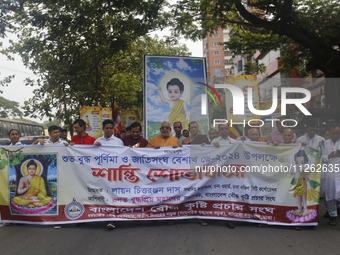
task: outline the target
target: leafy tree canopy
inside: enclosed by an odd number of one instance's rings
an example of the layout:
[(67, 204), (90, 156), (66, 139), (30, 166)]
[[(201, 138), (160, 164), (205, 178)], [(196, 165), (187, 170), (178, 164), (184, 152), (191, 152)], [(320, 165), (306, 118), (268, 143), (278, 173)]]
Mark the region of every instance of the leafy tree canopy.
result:
[[(163, 27), (168, 15), (161, 14), (166, 4), (164, 0), (147, 1), (133, 0), (112, 1), (96, 0), (77, 1), (79, 0), (55, 1), (27, 0), (22, 2), (24, 6), (15, 10), (14, 19), (14, 31), (18, 36), (18, 41), (12, 42), (12, 46), (9, 50), (14, 53), (18, 53), (27, 67), (40, 76), (39, 80), (33, 81), (27, 78), (26, 85), (37, 84), (39, 88), (34, 91), (34, 97), (25, 103), (26, 114), (32, 117), (55, 117), (65, 120), (65, 124), (70, 124), (72, 116), (79, 115), (80, 105), (96, 105), (107, 106), (111, 95), (110, 85), (114, 76), (117, 75), (116, 57), (121, 55), (122, 51), (128, 50), (132, 42), (144, 36), (149, 32)], [(55, 114), (51, 109), (59, 109)]]
[[(228, 46), (236, 52), (251, 53), (257, 49), (263, 52), (280, 49), (287, 64), (281, 68), (288, 70), (297, 67), (303, 62), (308, 71), (318, 69), (324, 72), (327, 77), (340, 77), (340, 33), (340, 6), (337, 0), (259, 0), (255, 1), (233, 0), (182, 0), (175, 4), (173, 8), (174, 21), (172, 25), (174, 35), (183, 34), (188, 38), (195, 39), (203, 38), (219, 28), (225, 28), (229, 25), (235, 28), (233, 36)], [(326, 85), (326, 96), (331, 107), (339, 107), (339, 102), (335, 100), (333, 92), (335, 88), (333, 84)], [(336, 96), (340, 96), (339, 92)]]
[(13, 117), (18, 117), (22, 118), (23, 114), (19, 108), (19, 103), (14, 101), (9, 100), (3, 97), (0, 97), (0, 117), (4, 118)]

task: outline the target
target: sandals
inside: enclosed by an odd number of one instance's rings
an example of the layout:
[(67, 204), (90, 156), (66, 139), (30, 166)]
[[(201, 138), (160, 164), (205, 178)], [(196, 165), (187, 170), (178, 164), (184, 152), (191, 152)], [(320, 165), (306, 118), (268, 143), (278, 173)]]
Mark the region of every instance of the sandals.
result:
[(207, 222), (201, 219), (199, 219), (198, 222), (201, 226), (206, 226), (209, 224)]
[(337, 224), (336, 217), (330, 217), (329, 219), (329, 223), (328, 221), (329, 225), (334, 226), (338, 225)]

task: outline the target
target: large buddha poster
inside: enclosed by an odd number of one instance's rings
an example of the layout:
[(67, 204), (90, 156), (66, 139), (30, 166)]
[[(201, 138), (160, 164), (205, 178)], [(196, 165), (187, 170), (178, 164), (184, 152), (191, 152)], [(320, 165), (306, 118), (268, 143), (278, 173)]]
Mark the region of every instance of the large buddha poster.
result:
[(9, 157), (9, 199), (10, 213), (13, 215), (58, 215), (57, 196), (57, 155), (55, 154), (25, 155), (20, 152)]
[[(209, 114), (202, 115), (201, 111), (202, 105), (202, 94), (206, 94), (205, 89), (206, 78), (205, 59), (201, 58), (162, 56), (153, 56), (149, 55), (144, 57), (144, 101), (145, 139), (149, 139), (160, 134), (160, 130), (161, 122), (168, 121), (172, 127), (174, 122), (181, 122), (183, 129), (188, 129), (188, 124), (192, 121), (196, 121), (202, 134), (208, 134), (209, 126)], [(171, 134), (174, 136), (174, 129)]]

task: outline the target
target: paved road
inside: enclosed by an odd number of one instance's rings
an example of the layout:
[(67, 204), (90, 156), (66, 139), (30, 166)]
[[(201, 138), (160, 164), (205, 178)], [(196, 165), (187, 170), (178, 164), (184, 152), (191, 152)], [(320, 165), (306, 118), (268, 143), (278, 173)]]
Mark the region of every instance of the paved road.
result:
[(169, 225), (164, 221), (144, 221), (140, 227), (131, 222), (118, 222), (114, 231), (107, 231), (103, 223), (90, 223), (79, 226), (72, 225), (63, 225), (61, 229), (55, 229), (51, 226), (23, 225), (0, 226), (0, 254), (44, 255), (49, 254), (118, 254), (122, 255), (129, 254), (167, 255), (182, 254), (264, 254), (291, 254), (309, 254), (340, 254), (340, 218), (338, 219), (339, 225), (333, 228), (327, 224), (328, 220), (322, 217), (325, 212), (325, 208), (321, 199), (319, 226), (312, 229), (305, 229), (298, 231), (288, 227), (271, 226), (259, 227), (255, 224), (237, 222), (235, 229), (228, 229), (223, 221), (209, 221), (209, 225), (205, 227), (199, 225), (196, 220), (179, 220), (173, 225)]

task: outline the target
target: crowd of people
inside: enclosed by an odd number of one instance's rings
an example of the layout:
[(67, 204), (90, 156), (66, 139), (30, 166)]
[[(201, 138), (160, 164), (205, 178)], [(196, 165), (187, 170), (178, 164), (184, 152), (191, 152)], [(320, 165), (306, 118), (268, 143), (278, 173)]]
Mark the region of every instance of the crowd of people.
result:
[[(168, 121), (163, 121), (160, 126), (160, 135), (151, 138), (148, 142), (142, 135), (142, 127), (140, 123), (134, 122), (117, 136), (114, 135), (114, 122), (111, 120), (105, 120), (102, 124), (103, 136), (97, 139), (92, 137), (86, 133), (86, 124), (84, 120), (78, 119), (72, 124), (76, 133), (69, 141), (67, 138), (67, 130), (56, 126), (52, 126), (48, 127), (49, 139), (38, 139), (32, 144), (49, 145), (53, 145), (62, 144), (66, 146), (71, 145), (120, 146), (128, 146), (134, 148), (142, 147), (158, 149), (162, 147), (171, 147), (175, 148), (184, 145), (199, 145), (204, 146), (210, 144), (218, 148), (222, 145), (228, 144), (231, 145), (240, 142), (261, 142), (278, 146), (282, 144), (299, 144), (317, 149), (322, 145), (322, 160), (323, 164), (331, 165), (340, 164), (340, 124), (334, 122), (330, 123), (322, 122), (320, 124), (315, 120), (311, 120), (307, 123), (303, 124), (303, 133), (298, 137), (292, 128), (285, 128), (282, 124), (283, 117), (279, 117), (276, 123), (277, 130), (269, 134), (267, 141), (264, 141), (258, 128), (245, 127), (243, 136), (239, 137), (235, 140), (229, 136), (230, 130), (228, 124), (219, 124), (217, 129), (209, 129), (208, 136), (200, 133), (199, 129), (199, 125), (196, 121), (191, 121), (188, 126), (188, 130), (183, 130), (182, 122), (174, 122), (172, 127)], [(323, 217), (329, 217), (329, 223), (332, 227), (337, 225), (336, 218), (338, 216), (340, 196), (340, 174), (334, 171), (322, 173), (321, 193), (325, 200), (327, 212)], [(11, 146), (16, 145), (22, 145), (19, 140), (20, 136), (20, 132), (15, 129), (9, 130), (9, 138), (11, 142)], [(111, 222), (106, 225), (111, 229), (115, 228), (114, 224)], [(228, 228), (234, 228), (233, 222), (227, 222)], [(301, 180), (303, 185), (308, 186), (305, 180)], [(301, 199), (299, 195), (294, 193), (297, 200)], [(206, 222), (201, 220), (200, 223), (206, 226)]]

